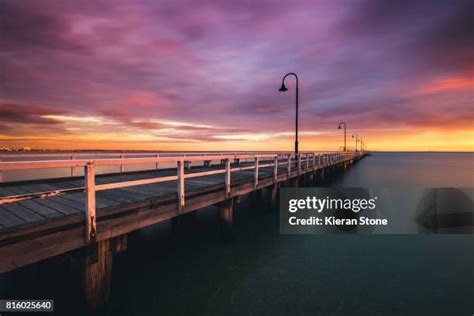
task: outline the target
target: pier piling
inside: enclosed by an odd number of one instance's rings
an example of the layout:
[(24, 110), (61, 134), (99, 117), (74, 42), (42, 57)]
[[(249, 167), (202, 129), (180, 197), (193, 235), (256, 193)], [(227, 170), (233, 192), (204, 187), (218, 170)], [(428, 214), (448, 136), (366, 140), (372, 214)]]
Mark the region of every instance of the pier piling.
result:
[(278, 198), (279, 191), (280, 185), (280, 183), (275, 183), (271, 188), (271, 201), (272, 203), (276, 203)]
[(221, 223), (221, 231), (222, 235), (225, 240), (230, 240), (232, 237), (233, 212), (233, 199), (228, 199), (224, 201), (217, 204), (218, 209), (218, 213), (219, 219)]
[(91, 309), (97, 309), (105, 305), (109, 298), (111, 286), (112, 266), (113, 256), (110, 239), (107, 239), (90, 246), (88, 250), (88, 255), (85, 261), (84, 278), (84, 292), (86, 301)]

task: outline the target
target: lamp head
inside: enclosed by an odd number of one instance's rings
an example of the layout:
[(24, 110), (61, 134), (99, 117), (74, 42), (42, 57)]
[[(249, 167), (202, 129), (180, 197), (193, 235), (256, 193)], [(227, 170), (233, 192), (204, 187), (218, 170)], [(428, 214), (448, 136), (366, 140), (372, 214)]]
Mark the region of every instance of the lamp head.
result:
[(340, 126), (339, 124), (338, 129), (341, 129), (341, 125)]
[(288, 90), (284, 84), (283, 82), (279, 90), (279, 91), (283, 92)]

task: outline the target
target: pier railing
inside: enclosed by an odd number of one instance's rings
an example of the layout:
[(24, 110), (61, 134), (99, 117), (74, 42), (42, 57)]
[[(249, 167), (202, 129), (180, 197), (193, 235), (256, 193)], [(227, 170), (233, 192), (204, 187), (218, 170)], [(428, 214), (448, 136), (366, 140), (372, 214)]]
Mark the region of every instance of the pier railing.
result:
[[(209, 165), (212, 160), (220, 159), (222, 156), (237, 155), (242, 155), (269, 154), (269, 152), (247, 152), (243, 151), (235, 152), (230, 151), (228, 152), (114, 152), (73, 152), (69, 153), (65, 152), (53, 152), (10, 154), (0, 154), (0, 163), (3, 161), (11, 161), (17, 159), (34, 159), (28, 161), (40, 160), (44, 160), (45, 158), (58, 160), (65, 159), (73, 160), (88, 159), (110, 159), (114, 157), (121, 159), (143, 157), (151, 157), (155, 158), (166, 157), (182, 157), (205, 156), (211, 160), (203, 160), (204, 165)], [(76, 176), (76, 167), (70, 167), (70, 176), (72, 177)], [(282, 151), (280, 152), (271, 152), (271, 154), (287, 155), (292, 153)], [(125, 164), (118, 164), (120, 172), (125, 172)], [(3, 182), (2, 170), (0, 168), (0, 182)], [(329, 154), (335, 152), (321, 152), (321, 154)], [(157, 162), (154, 169), (160, 169)], [(302, 154), (309, 153), (307, 152), (302, 152)]]
[[(178, 207), (178, 214), (181, 214), (186, 204), (185, 179), (221, 174), (224, 174), (224, 190), (226, 199), (231, 197), (231, 173), (246, 170), (254, 170), (254, 188), (257, 189), (259, 181), (259, 171), (264, 168), (273, 168), (273, 181), (278, 183), (279, 171), (279, 166), (286, 166), (288, 177), (292, 174), (293, 164), (298, 174), (340, 162), (356, 158), (363, 154), (359, 152), (347, 152), (325, 153), (303, 152), (296, 157), (290, 153), (276, 153), (230, 154), (226, 153), (218, 154), (166, 156), (133, 158), (79, 159), (57, 160), (9, 161), (0, 162), (0, 172), (7, 171), (34, 169), (67, 168), (84, 168), (84, 186), (10, 196), (0, 197), (0, 205), (35, 199), (41, 199), (75, 193), (85, 193), (85, 222), (86, 232), (85, 239), (88, 243), (96, 240), (96, 192), (100, 191), (173, 181), (176, 181), (176, 187)], [(149, 164), (148, 163), (156, 164), (163, 163), (176, 163), (177, 174), (169, 176), (161, 176), (153, 178), (100, 184), (96, 184), (96, 168), (100, 166)], [(185, 173), (190, 167), (193, 162), (203, 162), (205, 166), (213, 160), (220, 160), (220, 165), (224, 167), (214, 170)], [(142, 154), (131, 153), (130, 156), (141, 156)], [(121, 167), (122, 173), (125, 168)], [(233, 167), (231, 162), (235, 163)]]

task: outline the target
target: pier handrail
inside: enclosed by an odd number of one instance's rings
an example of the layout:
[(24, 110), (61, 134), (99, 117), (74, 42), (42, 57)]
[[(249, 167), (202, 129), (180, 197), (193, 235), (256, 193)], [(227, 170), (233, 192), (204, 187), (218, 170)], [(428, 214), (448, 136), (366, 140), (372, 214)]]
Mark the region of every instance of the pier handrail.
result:
[[(84, 186), (79, 187), (24, 194), (12, 196), (0, 197), (0, 205), (35, 199), (40, 199), (74, 193), (86, 193), (86, 201), (85, 218), (86, 234), (85, 239), (88, 244), (96, 240), (96, 191), (106, 190), (173, 181), (177, 181), (178, 214), (182, 213), (185, 206), (185, 179), (220, 174), (225, 174), (225, 198), (231, 198), (231, 172), (254, 169), (254, 188), (257, 189), (259, 180), (259, 169), (273, 167), (273, 178), (276, 184), (278, 180), (278, 166), (287, 165), (288, 175), (290, 175), (293, 163), (296, 163), (298, 174), (305, 170), (310, 171), (310, 161), (313, 170), (318, 166), (324, 166), (352, 159), (363, 154), (359, 152), (344, 152), (328, 153), (307, 152), (299, 154), (297, 160), (292, 153), (254, 154), (242, 154), (210, 156), (206, 155), (194, 156), (185, 156), (142, 158), (98, 159), (66, 160), (18, 161), (0, 162), (0, 173), (5, 170), (20, 170), (44, 168), (69, 168), (84, 167)], [(162, 176), (146, 179), (116, 182), (103, 184), (96, 184), (96, 166), (141, 164), (152, 163), (157, 163), (175, 162), (177, 166), (177, 174), (170, 176)], [(185, 174), (185, 164), (195, 161), (209, 161), (211, 157), (220, 159), (225, 168), (215, 170), (189, 173)], [(232, 168), (231, 161), (238, 161), (242, 159), (252, 159), (252, 165)]]
[[(273, 151), (269, 152), (261, 151), (229, 151), (227, 152), (136, 152), (138, 153), (130, 152), (99, 153), (97, 152), (49, 152), (33, 153), (5, 154), (0, 152), (0, 159), (17, 158), (32, 158), (47, 157), (51, 158), (58, 157), (73, 157), (74, 160), (77, 157), (113, 157), (146, 156), (153, 156), (172, 157), (181, 156), (185, 157), (192, 156), (220, 156), (224, 155), (265, 154), (271, 153), (286, 154), (292, 153), (294, 152), (282, 151)], [(332, 153), (335, 151), (323, 151), (322, 153)], [(305, 151), (301, 154), (312, 153), (312, 151)]]

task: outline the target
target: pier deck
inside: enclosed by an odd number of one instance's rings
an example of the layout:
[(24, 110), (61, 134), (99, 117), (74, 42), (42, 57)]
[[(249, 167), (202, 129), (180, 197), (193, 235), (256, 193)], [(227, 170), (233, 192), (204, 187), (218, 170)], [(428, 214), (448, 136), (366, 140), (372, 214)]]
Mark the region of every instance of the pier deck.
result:
[[(186, 156), (142, 158), (50, 160), (32, 161), (0, 161), (0, 172), (42, 168), (70, 168), (73, 176), (75, 168), (84, 168), (84, 176), (0, 183), (0, 273), (8, 271), (83, 247), (96, 249), (96, 255), (101, 256), (101, 250), (106, 249), (99, 262), (111, 262), (109, 250), (120, 248), (121, 238), (130, 232), (215, 204), (219, 206), (220, 218), (231, 227), (233, 198), (267, 187), (272, 187), (275, 192), (281, 182), (309, 174), (339, 167), (345, 167), (364, 157), (364, 153), (303, 153), (297, 159), (291, 154), (274, 153), (270, 154), (246, 154), (210, 156)], [(156, 170), (125, 172), (125, 165), (156, 163)], [(85, 274), (92, 279), (91, 284), (103, 279), (102, 270), (92, 264)], [(96, 175), (95, 170), (98, 166), (120, 165), (120, 173)], [(98, 299), (98, 289), (89, 289), (88, 296), (92, 306), (101, 304), (106, 298)], [(160, 163), (175, 163), (175, 168), (158, 169)], [(211, 161), (219, 161), (212, 165)]]

